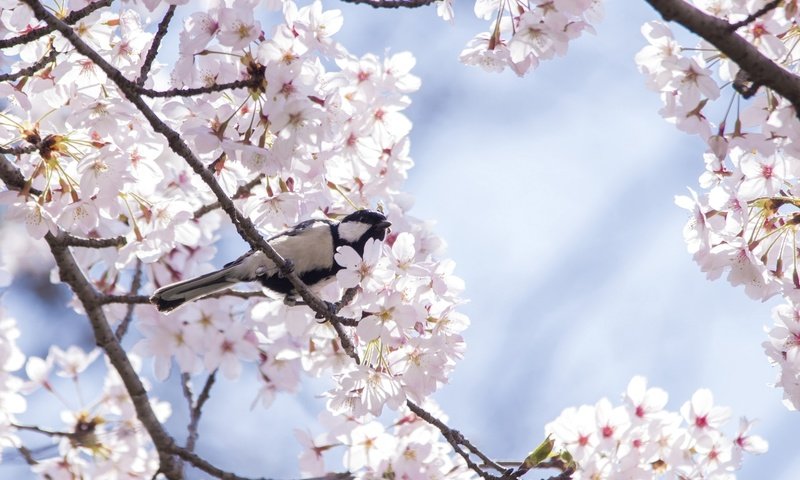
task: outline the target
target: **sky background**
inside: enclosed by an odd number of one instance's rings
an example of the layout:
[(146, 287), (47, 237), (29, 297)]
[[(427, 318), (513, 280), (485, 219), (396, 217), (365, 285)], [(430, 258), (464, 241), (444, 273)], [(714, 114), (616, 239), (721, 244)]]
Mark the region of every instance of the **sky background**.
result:
[[(800, 415), (783, 408), (780, 391), (770, 387), (778, 371), (769, 366), (761, 347), (775, 302), (757, 303), (723, 280), (708, 282), (686, 251), (681, 231), (689, 215), (674, 205), (674, 196), (695, 185), (703, 167), (701, 141), (678, 131), (659, 117), (660, 99), (646, 88), (632, 58), (646, 44), (638, 29), (658, 15), (641, 0), (607, 0), (606, 17), (596, 32), (571, 43), (568, 56), (546, 62), (523, 79), (511, 73), (494, 74), (458, 63), (458, 54), (469, 39), (487, 26), (473, 17), (471, 2), (457, 0), (455, 26), (437, 19), (433, 8), (389, 11), (328, 1), (325, 8), (342, 8), (346, 24), (336, 38), (354, 54), (413, 51), (422, 85), (407, 113), (413, 122), (411, 154), (416, 163), (405, 189), (417, 199), (412, 215), (438, 221), (437, 232), (449, 243), (448, 256), (457, 262), (456, 273), (467, 282), (465, 311), (472, 323), (465, 336), (469, 348), (450, 380), (434, 397), (450, 418), (449, 422), (493, 459), (520, 460), (543, 439), (543, 427), (566, 407), (593, 403), (605, 396), (617, 404), (631, 377), (641, 374), (670, 393), (669, 409), (676, 410), (699, 388), (711, 388), (718, 404), (733, 407), (734, 415), (726, 431), (734, 433), (741, 415), (761, 420), (754, 431), (771, 442), (768, 454), (747, 458), (739, 478), (796, 479), (800, 466), (800, 450), (796, 445)], [(315, 397), (325, 385), (309, 383), (299, 396), (281, 395), (270, 409), (249, 410), (256, 389), (244, 374), (240, 382), (219, 381), (201, 423), (199, 450), (221, 467), (246, 475), (297, 478), (295, 428), (320, 429), (315, 420), (325, 402)], [(158, 397), (176, 399), (171, 429), (182, 438), (186, 415), (175, 385), (156, 385)], [(5, 297), (26, 334), (36, 323), (22, 324), (25, 295)], [(220, 264), (239, 255), (239, 244), (221, 252)], [(77, 338), (87, 348), (92, 346), (88, 337)]]

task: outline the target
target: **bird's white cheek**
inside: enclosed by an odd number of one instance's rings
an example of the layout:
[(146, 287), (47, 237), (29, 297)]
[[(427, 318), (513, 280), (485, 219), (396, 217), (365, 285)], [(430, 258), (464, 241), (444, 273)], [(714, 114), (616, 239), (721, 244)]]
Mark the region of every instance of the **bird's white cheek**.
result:
[(371, 226), (360, 222), (348, 222), (339, 224), (338, 231), (340, 238), (346, 242), (350, 243), (354, 243), (363, 237), (370, 227)]

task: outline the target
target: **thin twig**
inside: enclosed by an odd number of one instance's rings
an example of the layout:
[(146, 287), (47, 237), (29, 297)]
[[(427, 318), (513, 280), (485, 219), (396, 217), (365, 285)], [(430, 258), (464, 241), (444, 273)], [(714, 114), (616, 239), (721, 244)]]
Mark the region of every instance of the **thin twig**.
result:
[(215, 466), (203, 458), (185, 448), (176, 445), (172, 445), (170, 452), (176, 455), (198, 469), (222, 480), (268, 480), (264, 477), (253, 478), (240, 476), (230, 472), (225, 471)]
[(187, 426), (188, 434), (185, 448), (190, 452), (194, 451), (199, 435), (198, 427), (203, 407), (210, 397), (210, 392), (215, 382), (217, 370), (216, 369), (208, 375), (204, 386), (196, 400), (194, 398), (189, 384), (191, 376), (187, 373), (182, 374), (184, 396), (187, 400), (189, 406), (190, 420)]
[[(506, 470), (487, 457), (470, 443), (460, 432), (449, 427), (421, 407), (407, 399), (406, 404), (410, 410), (423, 420), (437, 428), (441, 432), (443, 436), (454, 449), (464, 460), (469, 468), (476, 472), (481, 477), (488, 480), (494, 480), (500, 478), (504, 478), (490, 474), (478, 466), (471, 458), (470, 453), (474, 454), (480, 458), (484, 463), (505, 474)], [(466, 447), (469, 451), (465, 451), (462, 446)]]
[(75, 435), (71, 432), (65, 432), (48, 430), (37, 426), (21, 425), (12, 423), (11, 426), (19, 430), (29, 431), (41, 434), (52, 437), (70, 437)]
[[(145, 295), (133, 295), (129, 294), (121, 295), (116, 295), (106, 294), (99, 297), (98, 301), (102, 304), (110, 304), (114, 303), (121, 304), (151, 304), (150, 297)], [(201, 298), (220, 298), (229, 296), (246, 299), (261, 297), (267, 297), (263, 291), (240, 291), (228, 289), (207, 295)]]
[(748, 25), (755, 20), (778, 7), (784, 0), (773, 0), (766, 4), (755, 12), (749, 15), (744, 19), (738, 22), (731, 24), (729, 28), (731, 32), (735, 31), (744, 26)]
[(23, 458), (27, 464), (31, 466), (36, 465), (39, 463), (33, 456), (32, 451), (23, 445), (17, 446), (17, 450)]
[[(126, 313), (123, 319), (117, 327), (115, 333), (117, 340), (121, 342), (128, 329), (133, 317), (134, 310), (136, 305), (135, 303), (129, 303), (126, 310)], [(141, 287), (143, 272), (143, 264), (141, 260), (137, 258), (134, 275), (132, 280), (129, 295), (133, 296), (137, 295), (139, 290)]]
[(254, 87), (260, 84), (260, 80), (253, 78), (238, 80), (223, 84), (217, 84), (205, 87), (185, 88), (176, 88), (163, 91), (158, 91), (140, 87), (136, 87), (136, 91), (142, 95), (149, 97), (187, 97), (241, 88), (245, 88)]
[[(259, 184), (266, 175), (264, 174), (260, 174), (251, 180), (238, 188), (232, 197), (234, 200), (243, 198), (249, 195), (252, 189)], [(199, 207), (194, 213), (194, 218), (197, 219), (210, 212), (220, 207), (220, 203), (218, 201)]]
[(97, 299), (100, 304), (149, 304), (150, 302), (149, 296), (143, 295), (131, 295), (127, 294), (121, 295), (113, 295), (108, 294), (102, 295)]
[[(16, 80), (20, 78), (32, 75), (36, 72), (55, 59), (58, 53), (52, 48), (46, 55), (36, 62), (27, 67), (23, 68), (16, 72), (4, 74), (0, 74), (0, 82)], [(0, 153), (14, 153), (12, 152), (3, 152), (0, 149)], [(36, 149), (29, 151), (22, 153), (30, 153)]]
[(0, 154), (7, 154), (16, 155), (27, 154), (35, 152), (40, 149), (38, 145), (25, 145), (27, 146), (7, 147), (0, 147)]
[(137, 86), (142, 87), (146, 80), (159, 49), (161, 42), (166, 35), (170, 23), (174, 15), (176, 9), (176, 5), (172, 3), (159, 24), (158, 29), (154, 37), (143, 64), (140, 71), (136, 84)]

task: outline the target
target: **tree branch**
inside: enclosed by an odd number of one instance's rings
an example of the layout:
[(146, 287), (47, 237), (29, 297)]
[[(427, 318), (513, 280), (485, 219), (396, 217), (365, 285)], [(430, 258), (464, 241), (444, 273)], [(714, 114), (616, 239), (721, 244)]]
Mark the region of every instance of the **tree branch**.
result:
[(735, 31), (744, 26), (748, 25), (760, 17), (764, 15), (770, 11), (775, 9), (784, 0), (773, 0), (766, 4), (761, 8), (755, 12), (749, 15), (743, 20), (730, 25), (730, 31)]
[(675, 21), (712, 44), (721, 52), (735, 62), (741, 68), (747, 72), (750, 79), (757, 84), (763, 85), (771, 89), (789, 101), (795, 109), (796, 115), (800, 115), (800, 77), (786, 70), (758, 51), (756, 47), (736, 33), (731, 31), (732, 25), (724, 20), (705, 13), (682, 0), (645, 0), (667, 21)]
[(0, 177), (9, 189), (22, 190), (26, 184), (24, 177), (18, 169), (7, 158), (7, 157), (0, 152)]
[(27, 146), (9, 147), (0, 147), (0, 154), (7, 154), (16, 155), (27, 154), (35, 152), (39, 149), (39, 145), (25, 145)]
[(169, 25), (174, 15), (176, 9), (176, 5), (172, 3), (159, 24), (157, 32), (154, 37), (143, 64), (140, 71), (136, 84), (137, 86), (142, 87), (146, 80), (158, 52), (159, 47), (164, 37), (166, 36)]
[(146, 390), (111, 328), (103, 311), (100, 296), (84, 275), (67, 246), (50, 232), (45, 237), (58, 267), (60, 279), (70, 287), (83, 306), (92, 328), (96, 343), (105, 353), (111, 363), (119, 374), (137, 413), (137, 417), (147, 431), (156, 448), (160, 463), (160, 472), (170, 479), (182, 479), (183, 475), (174, 457), (169, 453), (174, 442), (158, 420), (152, 408)]
[[(126, 314), (122, 321), (117, 327), (115, 331), (115, 337), (121, 342), (128, 329), (129, 325), (132, 320), (136, 303), (129, 303), (126, 312)], [(129, 296), (136, 296), (141, 286), (143, 271), (143, 265), (141, 260), (137, 259), (134, 276), (131, 283)]]
[[(252, 189), (261, 182), (261, 181), (265, 176), (264, 174), (260, 174), (245, 184), (240, 186), (232, 197), (234, 200), (242, 198), (249, 195)], [(199, 207), (194, 213), (194, 218), (196, 219), (220, 207), (220, 203), (218, 201)]]
[[(55, 59), (58, 53), (52, 48), (48, 53), (35, 63), (16, 72), (4, 74), (0, 74), (0, 82), (13, 81), (23, 77), (32, 75), (36, 72)], [(36, 150), (34, 147), (32, 150), (20, 152), (23, 153), (30, 153)], [(14, 152), (0, 151), (0, 153), (12, 153)], [(21, 147), (24, 149), (29, 149), (32, 147)]]
[(191, 376), (187, 373), (182, 373), (182, 382), (184, 395), (187, 400), (189, 406), (190, 420), (187, 426), (188, 434), (185, 448), (189, 451), (193, 452), (199, 435), (198, 431), (199, 421), (202, 413), (202, 409), (204, 405), (210, 397), (210, 391), (215, 382), (217, 370), (216, 369), (208, 375), (204, 387), (195, 401), (189, 384)]
[(63, 242), (63, 245), (90, 248), (105, 248), (112, 247), (123, 246), (128, 242), (124, 236), (120, 236), (108, 238), (88, 238), (76, 237), (66, 233), (59, 236), (58, 241)]
[(233, 89), (254, 87), (260, 84), (260, 79), (254, 78), (246, 78), (248, 79), (238, 80), (223, 84), (217, 84), (204, 87), (186, 88), (188, 89), (176, 88), (164, 91), (158, 91), (135, 86), (137, 92), (148, 97), (187, 97), (223, 91)]
[[(46, 26), (37, 28), (19, 36), (7, 39), (0, 39), (0, 49), (22, 44), (29, 43), (42, 37), (54, 31), (53, 26)], [(83, 8), (72, 12), (63, 19), (64, 23), (71, 25), (86, 17), (98, 9), (109, 6), (113, 3), (113, 0), (101, 0), (90, 4)]]

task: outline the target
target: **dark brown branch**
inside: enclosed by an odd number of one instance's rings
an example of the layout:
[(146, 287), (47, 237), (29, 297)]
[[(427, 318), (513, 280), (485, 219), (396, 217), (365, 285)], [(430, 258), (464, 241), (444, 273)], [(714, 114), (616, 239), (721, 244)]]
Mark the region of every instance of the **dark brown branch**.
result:
[[(136, 295), (126, 294), (124, 295), (101, 295), (98, 301), (103, 304), (109, 304), (113, 303), (124, 304), (151, 304), (150, 297), (145, 295)], [(228, 289), (207, 295), (201, 298), (220, 298), (230, 296), (244, 299), (248, 299), (258, 297), (266, 297), (263, 291), (240, 291)]]
[(173, 445), (170, 451), (196, 468), (211, 475), (216, 478), (223, 480), (268, 480), (264, 477), (254, 478), (240, 476), (233, 473), (222, 470), (212, 464), (201, 457), (185, 448)]
[[(22, 44), (29, 43), (42, 37), (54, 31), (53, 26), (44, 26), (32, 30), (19, 36), (7, 39), (0, 39), (0, 49)], [(71, 25), (86, 17), (98, 9), (109, 6), (113, 3), (113, 0), (101, 0), (90, 4), (83, 8), (72, 12), (63, 19), (64, 23)]]
[[(421, 407), (407, 399), (406, 404), (410, 410), (420, 418), (430, 424), (436, 427), (447, 441), (453, 448), (464, 460), (469, 468), (474, 471), (481, 477), (488, 480), (494, 480), (502, 478), (507, 478), (506, 469), (498, 465), (481, 452), (459, 432), (449, 427)], [(503, 476), (496, 476), (488, 473), (475, 463), (471, 458), (470, 453), (474, 454), (480, 458), (484, 463), (501, 472)], [(462, 446), (467, 448), (470, 451), (465, 451)]]
[[(117, 327), (115, 331), (115, 337), (121, 342), (128, 329), (129, 326), (132, 320), (136, 303), (129, 303), (126, 310), (126, 315)], [(141, 260), (137, 259), (134, 276), (132, 280), (129, 295), (136, 296), (141, 286), (143, 273), (143, 265)]]
[[(220, 469), (194, 453), (176, 445), (172, 447), (172, 452), (195, 467), (221, 480), (269, 480), (263, 477), (254, 478), (241, 476)], [(355, 478), (350, 472), (343, 472), (341, 473), (334, 473), (328, 474), (323, 477), (307, 478), (302, 480), (354, 480)]]
[(7, 157), (0, 152), (0, 177), (9, 189), (22, 190), (25, 186), (26, 181), (21, 173), (7, 158)]
[(36, 465), (39, 463), (34, 457), (30, 449), (29, 449), (23, 445), (17, 446), (17, 450), (23, 458), (27, 464), (31, 466)]
[(748, 25), (760, 17), (764, 15), (770, 11), (778, 7), (783, 0), (773, 0), (766, 4), (755, 12), (749, 15), (741, 21), (731, 24), (729, 28), (732, 32), (737, 30), (742, 27)]
[(148, 97), (187, 97), (241, 88), (247, 88), (254, 87), (260, 84), (260, 80), (251, 78), (247, 79), (239, 80), (223, 84), (218, 84), (205, 87), (199, 87), (184, 89), (180, 88), (176, 88), (164, 91), (158, 91), (150, 89), (142, 88), (137, 87), (137, 92)]
[(7, 154), (16, 155), (27, 154), (35, 152), (40, 148), (39, 145), (25, 145), (27, 146), (9, 147), (0, 147), (0, 154)]
[(415, 8), (433, 4), (437, 0), (341, 0), (345, 3), (360, 4), (365, 4), (373, 7), (374, 8)]
[(170, 6), (159, 24), (158, 29), (154, 37), (143, 64), (140, 70), (139, 76), (136, 82), (137, 86), (142, 87), (146, 80), (158, 52), (158, 50), (163, 39), (166, 36), (169, 25), (174, 15), (176, 8), (174, 4)]
[(15, 424), (11, 424), (11, 426), (19, 430), (29, 431), (45, 435), (51, 437), (70, 437), (75, 435), (71, 432), (65, 432), (48, 430), (37, 426), (21, 425)]
[(58, 267), (60, 280), (70, 287), (81, 303), (90, 322), (94, 335), (96, 344), (104, 351), (110, 362), (118, 373), (130, 397), (136, 411), (137, 417), (147, 431), (156, 448), (159, 458), (160, 471), (169, 479), (183, 479), (182, 472), (174, 457), (169, 453), (174, 442), (157, 418), (152, 408), (146, 390), (111, 328), (103, 311), (99, 293), (93, 287), (82, 272), (68, 247), (54, 235), (47, 233), (45, 237)]
[[(52, 48), (49, 53), (33, 64), (16, 72), (5, 74), (0, 74), (0, 82), (7, 81), (14, 81), (20, 78), (32, 75), (36, 72), (55, 59), (58, 53)], [(22, 153), (30, 153), (36, 150), (36, 147), (31, 150)], [(5, 152), (0, 149), (0, 153), (16, 153), (14, 152)], [(30, 149), (31, 146), (23, 148)]]
[(89, 248), (105, 248), (112, 247), (123, 246), (128, 242), (124, 236), (120, 236), (109, 238), (87, 238), (77, 237), (67, 234), (59, 236), (59, 241), (63, 241), (64, 245)]
[(102, 304), (110, 304), (114, 303), (121, 304), (150, 304), (149, 296), (143, 295), (132, 295), (126, 294), (124, 295), (101, 295), (97, 300)]
[(800, 115), (800, 78), (780, 66), (764, 55), (753, 45), (739, 35), (731, 31), (731, 24), (719, 18), (705, 13), (681, 0), (646, 0), (651, 6), (659, 12), (666, 21), (675, 21), (712, 44), (721, 52), (732, 60), (741, 68), (746, 70), (751, 81), (769, 88), (788, 100), (794, 108), (797, 115)]

